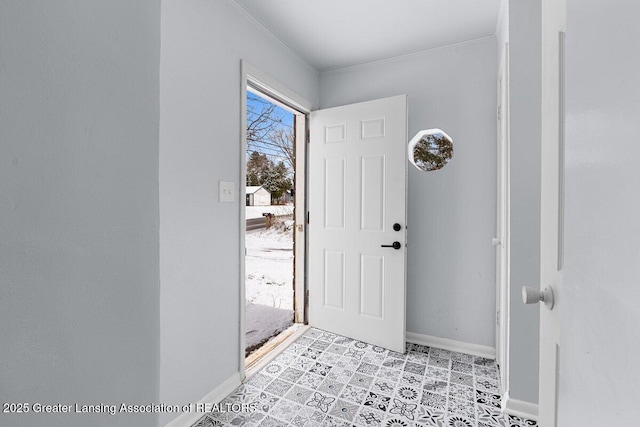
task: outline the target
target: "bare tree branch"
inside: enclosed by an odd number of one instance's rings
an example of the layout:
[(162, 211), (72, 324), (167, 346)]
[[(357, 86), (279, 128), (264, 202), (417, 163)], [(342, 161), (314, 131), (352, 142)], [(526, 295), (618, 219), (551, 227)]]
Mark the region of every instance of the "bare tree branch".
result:
[(247, 153), (254, 151), (258, 151), (278, 160), (283, 161), (290, 172), (294, 171), (295, 161), (294, 152), (293, 148), (294, 136), (291, 129), (287, 129), (288, 125), (285, 125), (282, 114), (279, 114), (276, 105), (256, 95), (250, 94), (249, 96), (252, 102), (247, 104)]
[(285, 163), (290, 170), (294, 170), (295, 163), (294, 142), (294, 134), (290, 131), (286, 131), (281, 128), (272, 132), (271, 137), (271, 146), (278, 148), (283, 155)]

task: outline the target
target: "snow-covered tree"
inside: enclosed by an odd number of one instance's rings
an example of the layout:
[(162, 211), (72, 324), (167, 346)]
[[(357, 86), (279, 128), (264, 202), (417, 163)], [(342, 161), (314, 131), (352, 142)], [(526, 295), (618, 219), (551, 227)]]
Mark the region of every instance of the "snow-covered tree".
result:
[(272, 201), (276, 201), (282, 197), (286, 191), (289, 191), (293, 186), (291, 179), (289, 177), (289, 170), (281, 160), (277, 165), (264, 154), (254, 151), (251, 154), (247, 163), (247, 185), (254, 186), (262, 186), (271, 193)]

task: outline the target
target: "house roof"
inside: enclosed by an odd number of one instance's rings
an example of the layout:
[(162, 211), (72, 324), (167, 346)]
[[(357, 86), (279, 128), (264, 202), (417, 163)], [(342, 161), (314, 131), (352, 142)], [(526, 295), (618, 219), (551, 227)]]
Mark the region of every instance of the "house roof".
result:
[[(246, 194), (253, 194), (263, 188), (263, 186), (247, 186), (246, 189)], [(267, 190), (265, 189), (265, 191), (269, 191)]]

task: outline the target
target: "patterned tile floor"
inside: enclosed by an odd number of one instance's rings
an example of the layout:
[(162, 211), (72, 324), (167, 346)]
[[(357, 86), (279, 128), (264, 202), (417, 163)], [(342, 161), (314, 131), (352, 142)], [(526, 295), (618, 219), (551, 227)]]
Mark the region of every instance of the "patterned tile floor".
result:
[(334, 334), (312, 328), (262, 370), (219, 403), (221, 409), (205, 415), (191, 427), (230, 426), (308, 426), (312, 427), (331, 426), (359, 427), (364, 426), (407, 427), (429, 426), (448, 427), (508, 427), (537, 426), (535, 422), (501, 414), (497, 367), (494, 360), (408, 343), (406, 354), (400, 354)]

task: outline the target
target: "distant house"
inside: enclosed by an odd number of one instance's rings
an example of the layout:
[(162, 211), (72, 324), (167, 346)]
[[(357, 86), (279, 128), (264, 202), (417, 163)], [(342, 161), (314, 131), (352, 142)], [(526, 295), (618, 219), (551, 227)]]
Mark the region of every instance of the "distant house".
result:
[(282, 197), (282, 201), (286, 204), (293, 203), (294, 201), (294, 190), (292, 189), (285, 192)]
[(271, 193), (262, 186), (246, 186), (246, 206), (271, 206)]

